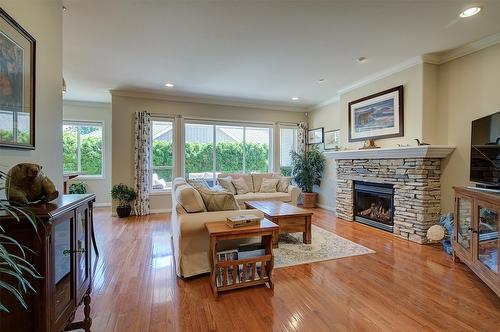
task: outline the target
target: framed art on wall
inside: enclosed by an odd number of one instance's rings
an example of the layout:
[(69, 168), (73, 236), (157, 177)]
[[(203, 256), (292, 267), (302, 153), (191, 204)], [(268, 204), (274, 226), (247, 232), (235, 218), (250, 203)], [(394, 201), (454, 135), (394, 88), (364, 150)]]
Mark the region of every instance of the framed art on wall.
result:
[(338, 130), (326, 131), (324, 134), (324, 146), (325, 150), (338, 150), (340, 146), (340, 129), (336, 129)]
[(323, 136), (324, 128), (317, 128), (308, 131), (308, 144), (318, 144), (323, 143)]
[(35, 39), (4, 11), (0, 7), (0, 147), (28, 149), (34, 149), (35, 145), (35, 49), (36, 43)]
[(404, 130), (403, 87), (402, 85), (348, 103), (349, 135), (349, 142), (362, 141), (369, 139), (378, 139), (403, 136)]

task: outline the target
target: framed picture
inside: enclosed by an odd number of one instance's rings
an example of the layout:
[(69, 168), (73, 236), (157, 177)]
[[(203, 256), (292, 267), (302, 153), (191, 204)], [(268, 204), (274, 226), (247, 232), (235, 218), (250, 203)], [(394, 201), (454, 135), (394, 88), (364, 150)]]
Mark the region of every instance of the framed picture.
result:
[(403, 118), (404, 113), (403, 104), (403, 85), (353, 101), (348, 104), (349, 134), (349, 142), (362, 141), (369, 139), (378, 139), (403, 136), (404, 125)]
[(35, 149), (35, 50), (36, 40), (0, 7), (0, 147)]
[(317, 128), (308, 131), (308, 144), (318, 144), (323, 143), (323, 134), (324, 128)]
[(325, 150), (338, 150), (340, 146), (340, 130), (338, 129), (336, 130), (328, 131), (324, 132), (324, 146)]

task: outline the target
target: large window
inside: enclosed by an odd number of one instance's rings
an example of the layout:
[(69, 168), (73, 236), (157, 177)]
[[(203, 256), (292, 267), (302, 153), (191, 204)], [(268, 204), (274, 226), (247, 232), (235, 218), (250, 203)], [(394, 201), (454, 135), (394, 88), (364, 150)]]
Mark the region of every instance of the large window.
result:
[(291, 175), (291, 152), (296, 151), (297, 147), (297, 127), (280, 127), (280, 168), (281, 174), (287, 176)]
[(151, 168), (152, 172), (151, 187), (151, 191), (159, 191), (170, 190), (173, 178), (174, 152), (173, 142), (174, 132), (173, 120), (162, 120), (158, 119), (156, 120), (152, 120), (152, 129)]
[(218, 173), (233, 173), (268, 172), (270, 168), (272, 128), (260, 126), (230, 125), (219, 123), (186, 123), (185, 128), (185, 177), (192, 179), (204, 179), (213, 186)]
[(82, 174), (82, 177), (103, 177), (103, 123), (85, 122), (63, 121), (63, 148), (64, 170), (65, 173), (76, 172)]

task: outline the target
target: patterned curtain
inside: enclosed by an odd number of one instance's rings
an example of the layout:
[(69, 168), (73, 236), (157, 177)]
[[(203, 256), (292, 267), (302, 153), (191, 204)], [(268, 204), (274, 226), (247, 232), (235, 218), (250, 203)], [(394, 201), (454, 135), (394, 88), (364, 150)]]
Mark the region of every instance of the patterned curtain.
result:
[(298, 125), (297, 139), (298, 139), (297, 153), (301, 154), (305, 154), (306, 150), (307, 142), (308, 126), (306, 122), (300, 122)]
[(151, 158), (151, 117), (149, 113), (145, 111), (140, 112), (135, 112), (135, 149), (134, 153), (135, 169), (134, 185), (137, 193), (137, 197), (135, 203), (135, 211), (136, 215), (147, 215), (150, 211), (150, 199), (149, 201), (151, 172), (150, 164)]

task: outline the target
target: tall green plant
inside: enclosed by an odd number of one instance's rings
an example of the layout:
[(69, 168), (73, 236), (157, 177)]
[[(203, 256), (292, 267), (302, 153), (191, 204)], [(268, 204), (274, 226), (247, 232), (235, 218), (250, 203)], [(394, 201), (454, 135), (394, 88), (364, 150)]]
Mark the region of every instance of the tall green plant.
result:
[(313, 148), (304, 154), (300, 154), (294, 151), (291, 152), (292, 164), (292, 177), (295, 183), (301, 188), (303, 192), (309, 193), (313, 192), (313, 185), (320, 185), (325, 165), (325, 159), (322, 153), (317, 148)]
[[(5, 229), (0, 226), (0, 287), (13, 295), (25, 309), (28, 305), (24, 299), (24, 295), (31, 291), (36, 292), (28, 278), (41, 278), (35, 268), (27, 261), (27, 252), (35, 253), (32, 250), (23, 245), (7, 234)], [(0, 214), (7, 215), (11, 215), (18, 223), (25, 219), (31, 224), (35, 231), (37, 230), (37, 218), (28, 206), (22, 206), (15, 203), (11, 202), (4, 198), (0, 198)], [(5, 181), (8, 175), (4, 171), (0, 170), (0, 192), (5, 191)], [(8, 308), (0, 302), (0, 311), (10, 312)], [(7, 276), (11, 277), (16, 283), (5, 281)], [(4, 197), (3, 192), (0, 197)]]

